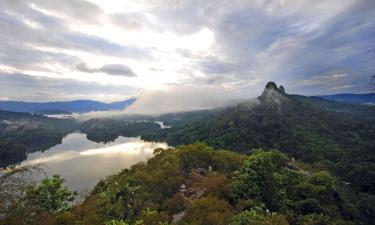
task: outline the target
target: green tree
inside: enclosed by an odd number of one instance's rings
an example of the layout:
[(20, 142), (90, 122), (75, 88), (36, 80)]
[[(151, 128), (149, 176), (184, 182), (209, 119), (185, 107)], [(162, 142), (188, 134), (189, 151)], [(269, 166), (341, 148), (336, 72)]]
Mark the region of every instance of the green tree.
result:
[(189, 205), (183, 218), (178, 224), (181, 225), (225, 225), (229, 224), (232, 220), (233, 216), (233, 210), (229, 204), (225, 201), (216, 198), (210, 197), (195, 200)]
[(286, 216), (282, 214), (272, 213), (265, 212), (264, 210), (258, 207), (255, 207), (250, 210), (247, 210), (242, 212), (235, 216), (234, 222), (233, 222), (229, 225), (289, 225), (289, 223), (287, 220)]
[(284, 190), (281, 186), (281, 179), (277, 172), (281, 170), (287, 163), (287, 157), (283, 154), (277, 151), (272, 151), (266, 152), (257, 150), (245, 161), (243, 167), (237, 175), (234, 182), (234, 198), (237, 202), (239, 199), (248, 200), (252, 202), (248, 207), (264, 204), (266, 208), (272, 211), (282, 211), (285, 207), (285, 195)]
[(106, 222), (105, 221), (105, 225), (129, 225), (126, 223), (122, 220), (111, 220)]
[(42, 181), (40, 185), (36, 186), (31, 186), (27, 189), (25, 197), (26, 201), (33, 205), (43, 212), (55, 212), (64, 211), (69, 209), (69, 202), (73, 202), (75, 193), (72, 193), (67, 187), (63, 185), (64, 179), (57, 175), (55, 175), (51, 178), (46, 178)]
[(140, 190), (141, 186), (135, 183), (134, 179), (132, 177), (129, 173), (129, 170), (124, 170), (121, 175), (118, 179), (111, 183), (107, 183), (104, 189), (103, 195), (109, 199), (112, 205), (108, 211), (118, 211), (115, 215), (117, 217), (122, 217), (123, 220), (131, 224), (134, 222), (136, 215), (140, 209), (140, 207), (137, 202), (137, 194)]

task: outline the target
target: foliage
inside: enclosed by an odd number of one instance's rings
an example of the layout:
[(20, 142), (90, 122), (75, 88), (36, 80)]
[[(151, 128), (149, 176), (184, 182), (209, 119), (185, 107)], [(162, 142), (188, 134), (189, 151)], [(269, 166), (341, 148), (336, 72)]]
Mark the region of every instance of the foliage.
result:
[(8, 166), (26, 159), (26, 153), (35, 151), (44, 150), (57, 144), (61, 143), (62, 138), (67, 134), (74, 131), (77, 127), (77, 123), (72, 120), (66, 120), (50, 118), (39, 115), (33, 115), (26, 113), (21, 113), (2, 111), (0, 109), (0, 168)]
[(136, 208), (137, 203), (135, 197), (136, 193), (140, 190), (140, 186), (135, 184), (133, 179), (129, 176), (126, 175), (127, 170), (125, 170), (119, 180), (109, 184), (106, 188), (102, 194), (107, 198), (108, 198), (113, 205), (112, 206), (113, 209), (120, 208), (124, 211), (122, 216), (121, 216), (124, 221), (130, 222), (134, 221), (135, 214), (137, 209)]
[[(362, 196), (363, 201), (358, 206), (356, 200), (351, 200), (346, 196), (353, 196), (353, 192), (345, 187), (326, 171), (291, 160), (284, 154), (276, 150), (255, 150), (248, 156), (223, 150), (216, 150), (202, 143), (197, 143), (164, 150), (160, 149), (155, 150), (155, 156), (146, 163), (139, 163), (98, 183), (90, 195), (81, 203), (68, 210), (68, 201), (73, 195), (62, 185), (63, 180), (58, 176), (44, 180), (40, 185), (28, 186), (26, 193), (18, 198), (20, 204), (15, 204), (12, 210), (4, 211), (3, 218), (0, 217), (0, 224), (85, 224), (100, 225), (104, 224), (133, 225), (166, 225), (172, 222), (182, 225), (189, 224), (219, 225), (229, 224), (233, 225), (252, 224), (268, 225), (273, 224), (285, 225), (330, 224), (355, 224), (362, 220), (360, 210), (370, 218), (374, 208), (365, 199), (369, 196)], [(370, 220), (365, 223), (371, 224)]]
[[(344, 221), (350, 217), (355, 217), (356, 215), (350, 213), (345, 204), (347, 204), (335, 187), (337, 184), (335, 180), (328, 172), (324, 171), (316, 172), (304, 171), (297, 167), (281, 153), (277, 151), (270, 151), (266, 152), (257, 150), (245, 161), (243, 167), (234, 179), (233, 186), (234, 186), (232, 195), (237, 209), (250, 211), (238, 217), (238, 221), (242, 221), (248, 219), (252, 221), (261, 220), (265, 220), (265, 215), (269, 212), (280, 214), (288, 214), (290, 222), (294, 222), (300, 224), (314, 224), (310, 221), (319, 221), (325, 219), (330, 223), (334, 224), (338, 221)], [(325, 215), (321, 219), (319, 215)]]
[(113, 220), (105, 222), (105, 225), (129, 225), (122, 220)]
[(72, 199), (72, 193), (62, 186), (63, 180), (58, 175), (50, 179), (46, 178), (40, 185), (35, 185), (32, 181), (32, 175), (40, 174), (42, 169), (40, 166), (28, 167), (9, 168), (2, 171), (0, 185), (0, 224), (15, 224), (23, 225), (36, 224), (40, 225), (47, 224), (61, 224), (61, 221), (71, 221), (72, 217), (68, 210), (69, 206), (68, 204)]
[(288, 225), (290, 224), (287, 219), (286, 215), (282, 214), (265, 212), (262, 210), (256, 207), (255, 207), (250, 210), (246, 210), (240, 213), (234, 218), (234, 222), (233, 222), (229, 225)]
[(44, 212), (54, 212), (65, 211), (69, 209), (69, 202), (74, 201), (74, 195), (67, 187), (62, 185), (64, 181), (59, 175), (55, 175), (51, 178), (46, 178), (37, 186), (31, 186), (26, 190), (25, 199), (31, 204), (38, 207), (38, 209)]
[(87, 138), (94, 141), (99, 142), (107, 142), (115, 140), (119, 136), (134, 137), (139, 136), (143, 133), (150, 130), (160, 130), (160, 126), (153, 122), (141, 122), (131, 121), (116, 119), (92, 119), (82, 123), (80, 126), (80, 130), (85, 133), (87, 133)]
[(189, 205), (183, 218), (178, 224), (181, 225), (199, 225), (203, 224), (208, 225), (225, 225), (231, 222), (234, 212), (230, 205), (225, 201), (216, 198), (210, 197), (208, 198), (204, 198), (197, 200), (195, 200)]
[[(119, 119), (92, 119), (81, 124), (80, 130), (87, 133), (89, 138), (96, 141), (110, 141), (119, 136), (141, 136), (147, 140), (161, 140), (178, 147), (165, 150), (157, 149), (153, 158), (100, 181), (85, 201), (69, 209), (72, 194), (63, 184), (63, 180), (59, 176), (45, 180), (39, 185), (21, 184), (15, 192), (6, 192), (9, 200), (0, 199), (0, 224), (143, 224), (147, 225), (176, 223), (181, 224), (291, 224), (295, 225), (336, 224), (373, 224), (375, 212), (375, 136), (374, 109), (369, 106), (347, 105), (314, 98), (287, 95), (279, 91), (275, 92), (267, 88), (260, 97), (254, 100), (220, 110), (170, 114), (157, 117), (147, 117), (149, 121), (164, 120), (172, 129), (161, 129), (156, 123)], [(62, 141), (61, 136), (76, 128), (77, 124), (68, 120), (64, 121), (26, 114), (0, 112), (0, 153), (2, 166), (22, 160), (27, 152)], [(24, 145), (31, 146), (26, 152)], [(12, 183), (6, 189), (11, 191)]]
[[(375, 150), (375, 106), (369, 106), (334, 102), (316, 98), (275, 93), (265, 91), (263, 95), (253, 101), (249, 101), (235, 106), (226, 108), (217, 113), (203, 119), (174, 127), (162, 132), (155, 131), (147, 133), (141, 136), (147, 140), (154, 140), (165, 141), (172, 145), (193, 143), (197, 141), (207, 143), (210, 147), (230, 149), (240, 153), (250, 154), (251, 150), (259, 148), (268, 149), (276, 148), (287, 155), (305, 163), (317, 165), (328, 169), (331, 173), (340, 178), (342, 183), (349, 185), (355, 194), (356, 201), (354, 208), (358, 208), (358, 204), (373, 205), (373, 196), (361, 201), (359, 196), (363, 194), (375, 195)], [(360, 211), (364, 220), (370, 215), (365, 211)]]
[(240, 199), (247, 199), (252, 201), (254, 205), (265, 204), (266, 208), (272, 211), (283, 212), (286, 206), (285, 198), (285, 191), (282, 186), (283, 178), (279, 173), (282, 172), (282, 168), (287, 165), (287, 160), (286, 156), (276, 151), (265, 152), (257, 149), (245, 162), (239, 174), (236, 176), (234, 184), (234, 197), (237, 202)]

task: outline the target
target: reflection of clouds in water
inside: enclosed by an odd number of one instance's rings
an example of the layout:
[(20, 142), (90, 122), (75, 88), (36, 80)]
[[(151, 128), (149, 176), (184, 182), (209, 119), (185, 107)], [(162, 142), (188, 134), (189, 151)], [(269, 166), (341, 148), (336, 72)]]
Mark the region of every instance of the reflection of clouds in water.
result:
[(110, 157), (114, 154), (136, 155), (141, 153), (144, 154), (152, 154), (154, 149), (160, 147), (164, 148), (168, 148), (166, 144), (158, 143), (150, 143), (139, 140), (137, 141), (139, 142), (133, 142), (107, 147), (96, 149), (92, 149), (81, 152), (80, 151), (80, 155), (100, 155)]
[(46, 172), (48, 176), (55, 174), (59, 174), (66, 179), (67, 185), (72, 189), (80, 191), (93, 188), (98, 181), (106, 176), (120, 172), (122, 169), (127, 168), (141, 161), (145, 161), (151, 157), (155, 148), (168, 148), (167, 144), (163, 143), (146, 142), (138, 138), (134, 138), (120, 137), (113, 142), (107, 144), (91, 142), (87, 139), (85, 134), (73, 133), (66, 136), (60, 145), (55, 146), (44, 152), (39, 152), (28, 154), (28, 160), (21, 163), (21, 165), (46, 164)]
[(29, 165), (42, 164), (46, 164), (55, 163), (71, 159), (79, 157), (80, 153), (73, 151), (69, 151), (63, 153), (51, 155), (52, 156), (46, 156), (26, 161), (21, 164), (22, 166)]

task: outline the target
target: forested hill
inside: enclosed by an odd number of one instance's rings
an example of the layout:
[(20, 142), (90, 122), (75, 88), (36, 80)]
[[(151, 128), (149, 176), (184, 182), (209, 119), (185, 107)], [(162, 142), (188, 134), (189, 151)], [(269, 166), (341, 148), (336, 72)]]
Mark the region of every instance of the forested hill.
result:
[(320, 97), (309, 97), (301, 95), (288, 95), (291, 97), (295, 98), (296, 100), (304, 102), (309, 104), (315, 107), (329, 111), (341, 113), (345, 113), (348, 116), (356, 117), (363, 120), (365, 119), (375, 121), (375, 105), (369, 105), (357, 103), (343, 102), (325, 99)]
[(0, 101), (0, 110), (3, 110), (15, 112), (24, 112), (40, 114), (60, 114), (79, 113), (83, 113), (93, 111), (123, 110), (134, 102), (136, 98), (131, 98), (126, 100), (117, 102), (107, 103), (89, 100), (64, 101), (62, 102), (34, 102), (12, 101)]
[[(320, 100), (286, 94), (284, 88), (270, 82), (258, 98), (221, 110), (164, 115), (163, 119), (173, 125), (171, 129), (162, 129), (153, 122), (106, 119), (90, 120), (80, 125), (81, 130), (88, 133), (88, 137), (105, 141), (120, 135), (142, 135), (143, 139), (166, 141), (175, 147), (167, 149), (155, 149), (154, 157), (145, 162), (139, 163), (99, 182), (94, 189), (82, 203), (69, 208), (73, 194), (62, 186), (64, 180), (57, 176), (46, 179), (36, 186), (27, 186), (22, 195), (16, 195), (8, 199), (0, 196), (0, 209), (4, 213), (0, 220), (0, 224), (86, 224), (127, 225), (142, 224), (146, 225), (165, 224), (189, 225), (194, 224), (236, 225), (261, 224), (296, 225), (371, 225), (375, 219), (375, 121), (352, 112), (338, 112), (333, 105), (325, 106)], [(177, 145), (194, 142), (206, 142), (186, 145)], [(29, 121), (37, 120), (35, 116)], [(13, 124), (6, 120), (5, 124)]]
[(23, 113), (3, 111), (0, 110), (0, 168), (11, 164), (20, 162), (26, 158), (26, 153), (40, 150), (44, 150), (57, 144), (61, 143), (63, 137), (67, 134), (77, 129), (78, 125), (75, 121), (50, 118), (40, 115), (32, 115), (28, 113)]
[(342, 102), (357, 103), (374, 105), (375, 103), (375, 93), (368, 93), (366, 94), (341, 94), (325, 95), (317, 96), (319, 97), (330, 100), (339, 101), (337, 102)]
[(226, 109), (214, 116), (181, 126), (177, 126), (167, 130), (150, 132), (142, 137), (148, 140), (166, 141), (172, 145), (193, 143), (199, 141), (204, 142), (213, 147), (229, 149), (243, 153), (249, 153), (253, 148), (278, 149), (296, 159), (311, 163), (321, 163), (328, 167), (343, 179), (351, 183), (353, 187), (365, 192), (375, 194), (375, 123), (368, 120), (361, 120), (359, 116), (353, 117), (353, 113), (347, 114), (330, 111), (316, 105), (299, 100), (285, 93), (284, 87), (278, 88), (275, 83), (269, 82), (261, 96), (256, 99)]

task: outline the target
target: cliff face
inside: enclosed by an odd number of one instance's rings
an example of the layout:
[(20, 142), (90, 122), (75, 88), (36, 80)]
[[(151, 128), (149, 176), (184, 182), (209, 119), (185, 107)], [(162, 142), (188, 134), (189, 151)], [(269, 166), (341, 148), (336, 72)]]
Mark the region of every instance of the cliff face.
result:
[(275, 104), (279, 105), (284, 102), (289, 100), (288, 96), (286, 95), (285, 90), (283, 86), (277, 87), (276, 83), (271, 81), (272, 82), (268, 82), (263, 91), (261, 96), (259, 96), (259, 100), (263, 103), (268, 104)]
[(278, 92), (282, 94), (285, 94), (286, 93), (285, 89), (282, 85), (278, 86), (280, 87), (278, 88), (276, 83), (272, 81), (271, 81), (267, 83), (263, 92), (264, 93), (270, 91), (274, 91)]

